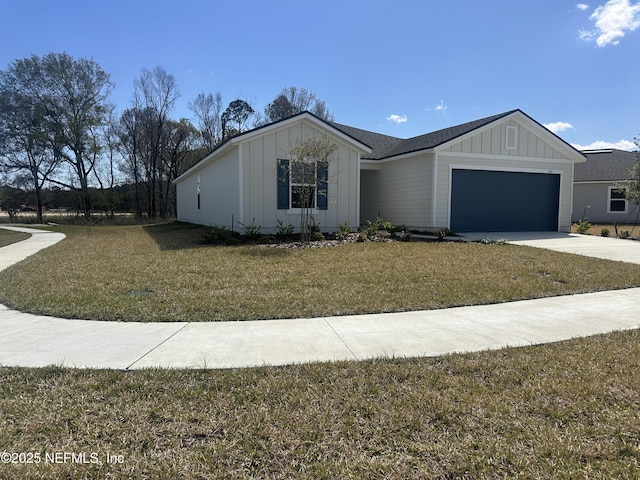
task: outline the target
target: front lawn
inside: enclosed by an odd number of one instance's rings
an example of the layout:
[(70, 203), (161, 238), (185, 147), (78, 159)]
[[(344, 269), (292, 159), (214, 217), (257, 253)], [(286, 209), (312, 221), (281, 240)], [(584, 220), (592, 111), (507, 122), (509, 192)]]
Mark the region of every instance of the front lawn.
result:
[(234, 370), (152, 370), (128, 372), (50, 368), (40, 369), (0, 368), (0, 453), (31, 453), (32, 464), (0, 463), (0, 478), (48, 479), (69, 478), (207, 479), (211, 478), (312, 479), (504, 478), (585, 479), (636, 479), (640, 476), (640, 354), (640, 332), (636, 330), (552, 344), (436, 358), (376, 360)]
[(0, 229), (0, 248), (8, 245), (22, 241), (28, 239), (31, 235), (27, 233), (18, 232), (1, 228)]
[(200, 243), (205, 227), (173, 223), (153, 226), (93, 227), (89, 233), (85, 227), (55, 227), (67, 234), (65, 240), (0, 273), (0, 302), (23, 311), (74, 318), (133, 321), (205, 321), (308, 317), (441, 308), (461, 305), (482, 304), (635, 286), (640, 286), (640, 266), (583, 257), (521, 246), (492, 244), (436, 242), (355, 243), (315, 249), (284, 249), (256, 246), (213, 246)]

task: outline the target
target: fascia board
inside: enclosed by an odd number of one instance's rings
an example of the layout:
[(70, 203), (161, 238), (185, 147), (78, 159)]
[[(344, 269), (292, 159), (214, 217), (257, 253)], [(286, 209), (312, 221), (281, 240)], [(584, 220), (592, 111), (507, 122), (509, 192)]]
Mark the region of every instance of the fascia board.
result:
[(383, 158), (378, 160), (366, 160), (366, 161), (375, 163), (380, 164), (392, 162), (418, 156), (426, 155), (435, 153), (437, 151), (433, 148), (425, 148), (427, 149), (422, 149), (397, 155), (392, 156)]
[(322, 129), (332, 136), (337, 137), (344, 142), (350, 145), (356, 149), (364, 153), (371, 153), (372, 149), (368, 146), (349, 136), (329, 124), (307, 112), (303, 113), (289, 118), (285, 120), (271, 124), (237, 136), (230, 140), (230, 143), (235, 144), (241, 143), (256, 137), (266, 135), (275, 131), (301, 122), (310, 124), (315, 127)]

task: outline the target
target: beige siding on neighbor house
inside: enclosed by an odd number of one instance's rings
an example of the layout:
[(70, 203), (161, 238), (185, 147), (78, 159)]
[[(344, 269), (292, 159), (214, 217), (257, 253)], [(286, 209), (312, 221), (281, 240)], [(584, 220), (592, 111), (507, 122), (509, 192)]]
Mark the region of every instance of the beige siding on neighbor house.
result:
[(405, 225), (410, 228), (428, 228), (431, 223), (431, 192), (433, 165), (433, 154), (423, 154), (380, 163), (379, 170), (366, 170), (362, 172), (362, 214), (361, 223), (365, 224), (367, 220), (373, 220), (379, 215), (385, 220), (395, 225)]
[[(195, 171), (180, 182), (176, 184), (178, 209), (177, 216), (178, 220), (198, 224), (222, 226), (230, 228), (232, 223), (232, 214), (237, 221), (240, 213), (238, 153), (237, 149), (233, 149), (205, 168)], [(197, 187), (198, 177), (200, 181), (200, 209), (197, 208)]]
[(574, 184), (572, 221), (576, 222), (585, 217), (591, 222), (602, 223), (634, 223), (637, 217), (638, 207), (628, 201), (625, 203), (626, 211), (610, 211), (610, 195), (611, 189), (617, 188), (616, 182), (602, 182), (582, 182)]

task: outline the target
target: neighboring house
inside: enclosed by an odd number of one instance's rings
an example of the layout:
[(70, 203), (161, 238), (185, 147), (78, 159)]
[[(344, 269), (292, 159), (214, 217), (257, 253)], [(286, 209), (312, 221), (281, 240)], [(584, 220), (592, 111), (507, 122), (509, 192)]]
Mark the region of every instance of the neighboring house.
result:
[(603, 149), (601, 150), (586, 150), (582, 152), (587, 158), (585, 163), (576, 165), (574, 179), (574, 195), (572, 220), (577, 221), (586, 217), (590, 222), (605, 223), (635, 223), (638, 219), (638, 205), (630, 204), (625, 198), (625, 193), (619, 184), (628, 178), (629, 171), (638, 160), (636, 153), (617, 149)]
[(571, 226), (574, 164), (586, 161), (582, 154), (520, 110), (515, 110), (408, 139), (401, 139), (322, 120), (307, 112), (241, 134), (228, 140), (175, 180), (177, 190), (178, 220), (200, 224), (238, 228), (238, 222), (259, 225), (264, 233), (275, 233), (279, 222), (298, 226), (300, 210), (292, 202), (292, 185), (278, 174), (290, 148), (308, 138), (327, 137), (337, 144), (336, 156), (325, 176), (327, 188), (319, 188), (314, 213), (315, 222), (325, 231), (334, 231), (345, 221), (354, 228), (380, 216), (391, 223), (421, 230), (449, 228), (457, 232), (486, 231), (569, 231)]

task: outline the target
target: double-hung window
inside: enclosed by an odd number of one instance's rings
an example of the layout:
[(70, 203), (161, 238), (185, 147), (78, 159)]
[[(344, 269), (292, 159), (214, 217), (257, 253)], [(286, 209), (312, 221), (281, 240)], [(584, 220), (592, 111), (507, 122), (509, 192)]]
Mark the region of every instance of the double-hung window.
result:
[(277, 208), (291, 210), (308, 209), (327, 210), (327, 180), (328, 174), (326, 165), (313, 162), (298, 162), (291, 164), (288, 159), (278, 159), (277, 168)]
[(627, 213), (628, 209), (628, 203), (626, 199), (626, 189), (617, 187), (608, 187), (608, 200), (607, 213)]
[(316, 208), (316, 166), (315, 162), (301, 162), (290, 165), (290, 208)]

